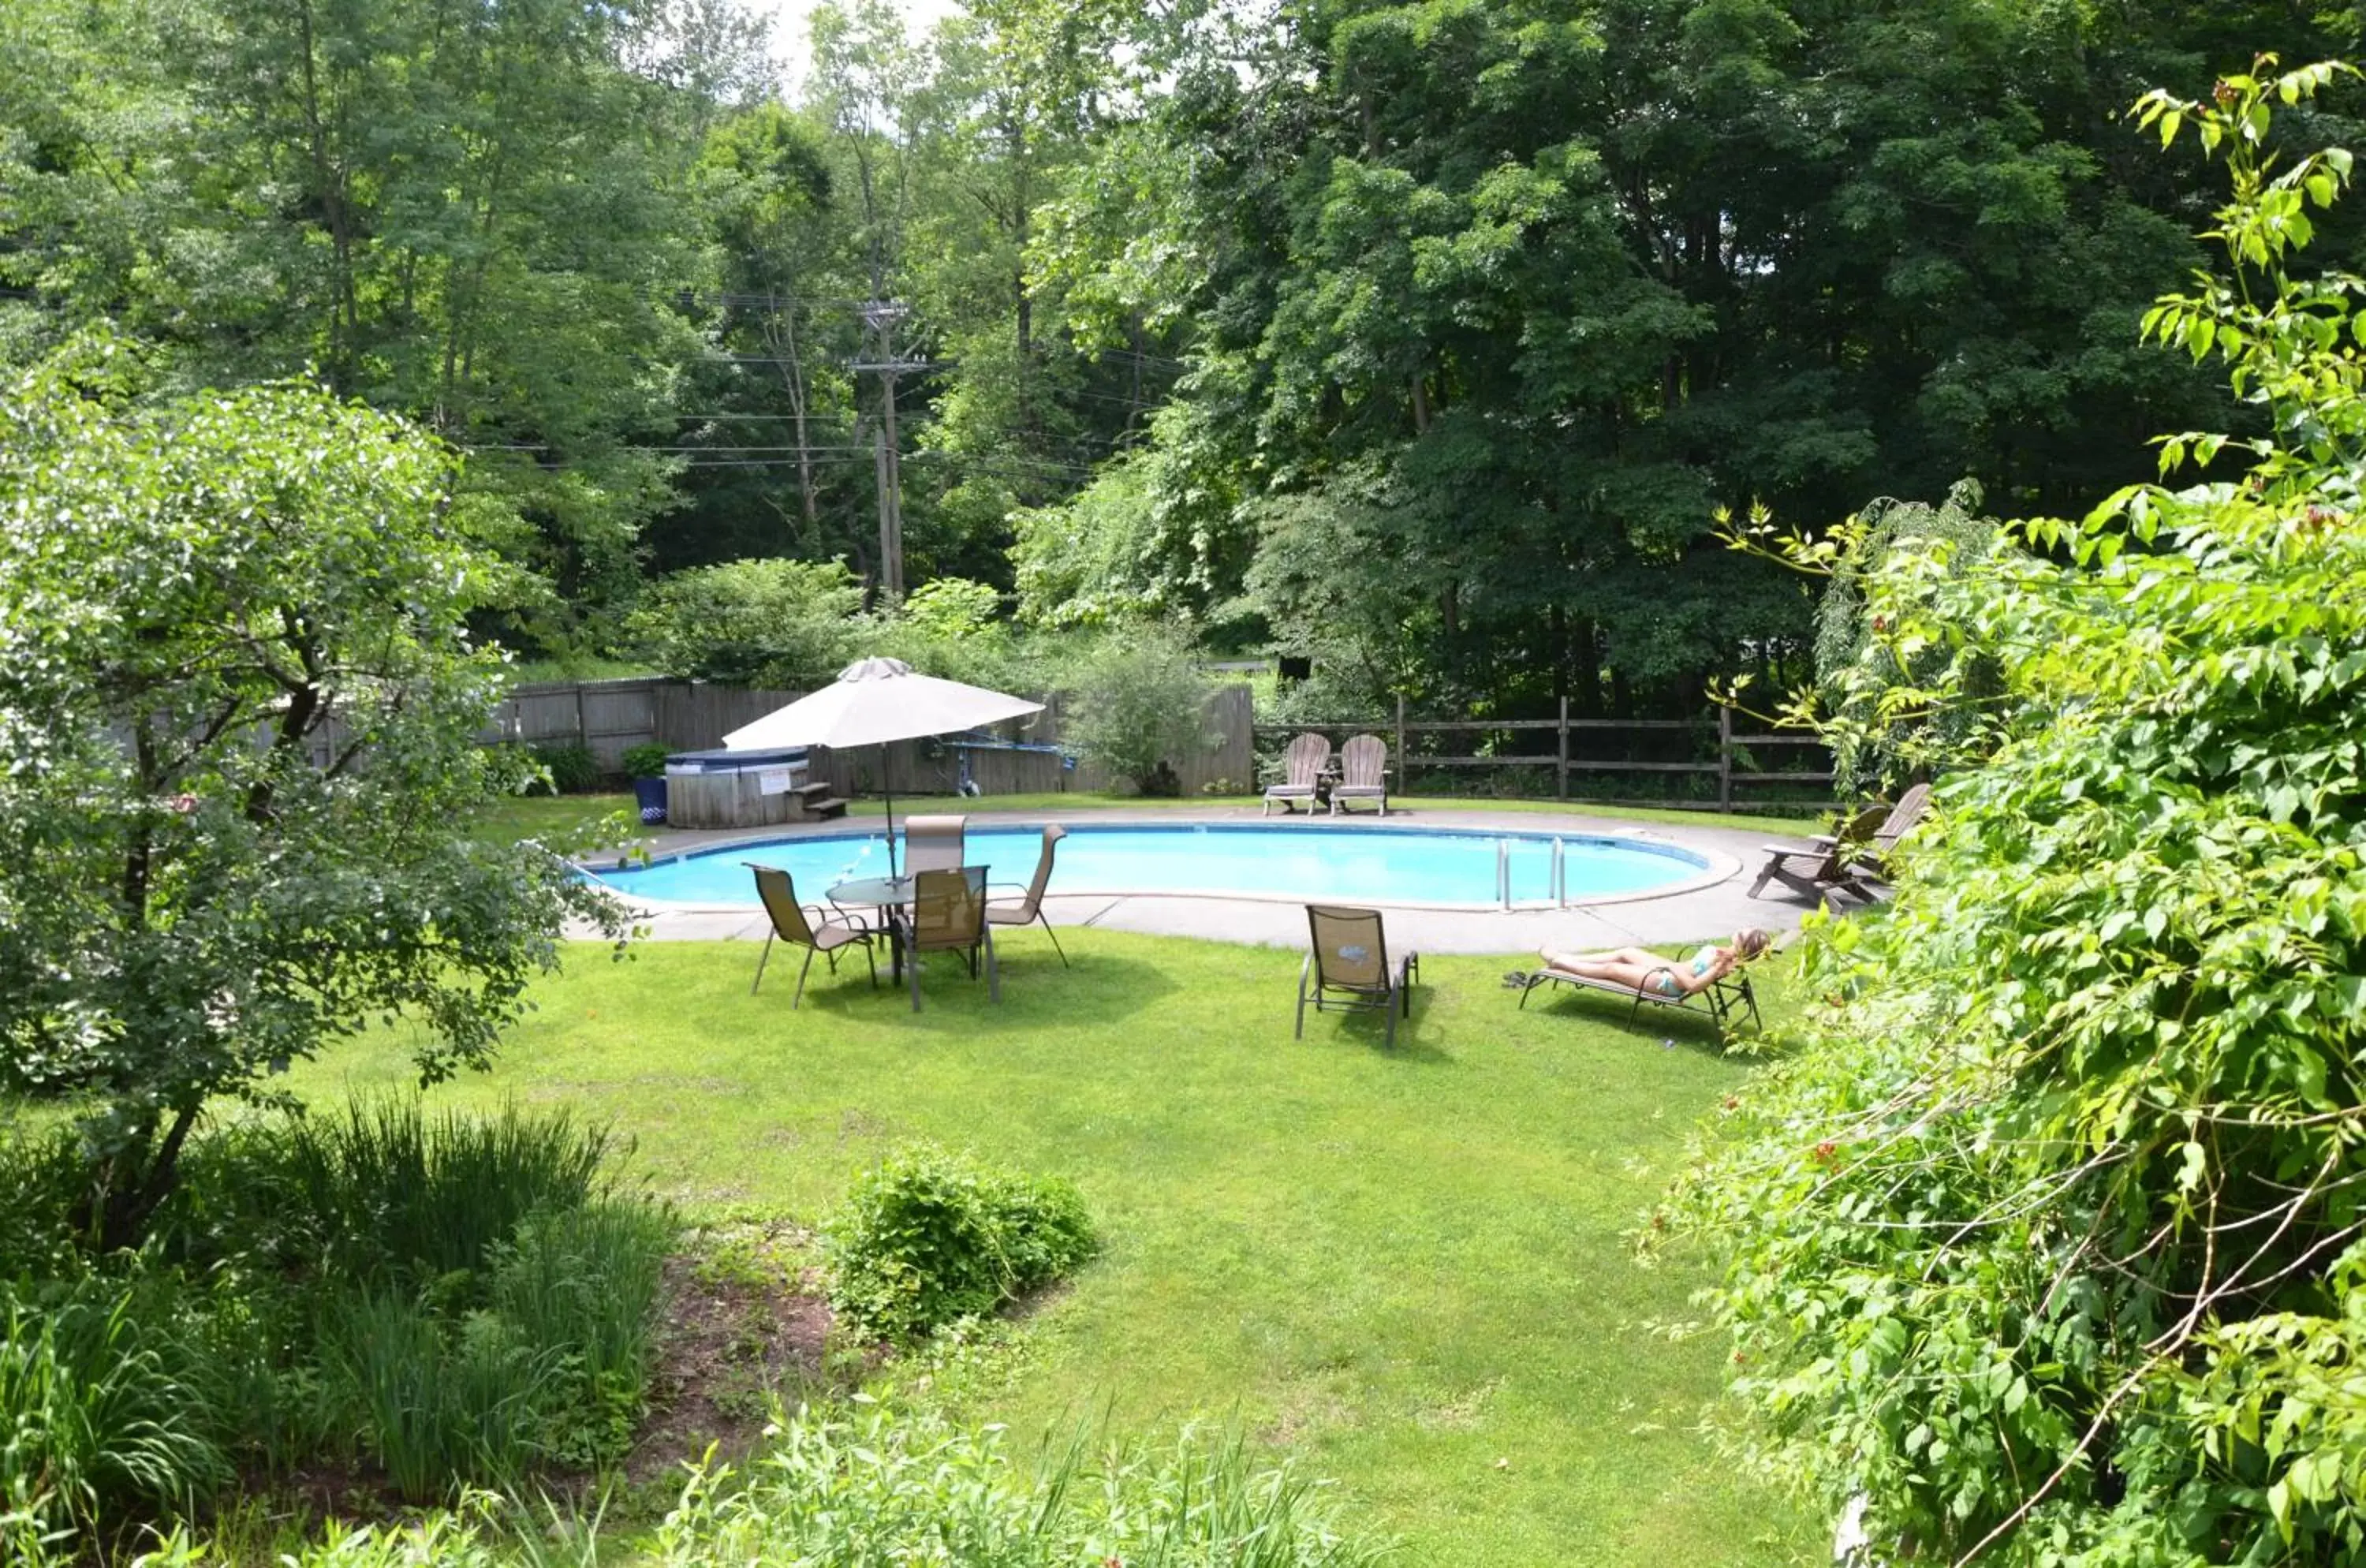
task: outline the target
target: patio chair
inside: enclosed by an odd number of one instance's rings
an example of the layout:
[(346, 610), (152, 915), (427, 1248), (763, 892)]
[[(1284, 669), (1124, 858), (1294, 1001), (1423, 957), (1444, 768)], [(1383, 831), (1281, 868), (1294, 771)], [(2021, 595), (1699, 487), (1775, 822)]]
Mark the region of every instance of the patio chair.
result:
[(1519, 1007), (1524, 1010), (1530, 994), (1547, 983), (1603, 991), (1632, 1001), (1628, 1020), (1631, 1026), (1645, 1003), (1682, 1010), (1696, 999), (1703, 1000), (1722, 1038), (1732, 1033), (1734, 1022), (1745, 1010), (1753, 1031), (1763, 1027), (1749, 976), (1738, 971), (1719, 979), (1696, 992), (1683, 992), (1672, 997), (1654, 990), (1638, 990), (1617, 982), (1547, 966), (1528, 976), (1521, 993)]
[(999, 981), (986, 915), (986, 867), (973, 866), (923, 871), (917, 875), (911, 911), (902, 929), (904, 965), (909, 980), (913, 1010), (921, 1010), (918, 957), (923, 952), (954, 952), (963, 954), (973, 981), (978, 976), (981, 951), (992, 1001), (999, 1001)]
[(1868, 902), (1875, 897), (1853, 863), (1856, 854), (1887, 817), (1887, 808), (1876, 805), (1861, 811), (1835, 834), (1815, 836), (1804, 844), (1762, 844), (1767, 859), (1749, 891), (1751, 898), (1760, 897), (1769, 882), (1777, 882), (1808, 898), (1820, 898), (1828, 893), (1843, 892)]
[(1380, 816), (1386, 816), (1388, 793), (1386, 784), (1387, 746), (1377, 735), (1362, 734), (1347, 739), (1341, 750), (1342, 777), (1333, 784), (1330, 793), (1330, 810), (1333, 815), (1339, 815), (1348, 800), (1377, 800)]
[(925, 871), (957, 869), (964, 863), (965, 817), (958, 815), (919, 815), (907, 818), (904, 874), (912, 876)]
[(987, 903), (986, 919), (990, 925), (1023, 926), (1030, 923), (1041, 923), (1052, 940), (1065, 968), (1070, 965), (1041, 906), (1053, 865), (1055, 846), (1067, 833), (1065, 827), (1053, 823), (1042, 829), (1042, 847), (1033, 876), (1018, 898)]
[(750, 995), (759, 989), (774, 940), (806, 948), (807, 952), (792, 999), (792, 1010), (797, 1010), (815, 954), (824, 955), (833, 975), (839, 950), (858, 944), (863, 947), (873, 987), (877, 982), (875, 958), (873, 944), (882, 933), (858, 919), (824, 918), (817, 925), (807, 912), (820, 913), (821, 906), (803, 907), (796, 898), (792, 877), (785, 870), (746, 862), (754, 872), (757, 889), (771, 922)]
[(1304, 801), (1311, 815), (1317, 799), (1323, 772), (1330, 758), (1332, 745), (1325, 736), (1310, 732), (1293, 737), (1285, 753), (1285, 776), (1282, 782), (1268, 785), (1264, 794), (1260, 816), (1268, 815), (1272, 805), (1279, 802), (1288, 813), (1294, 802)]
[(1812, 836), (1805, 845), (1764, 845), (1769, 859), (1751, 890), (1751, 897), (1758, 897), (1769, 880), (1779, 881), (1808, 897), (1819, 897), (1827, 890), (1843, 891), (1868, 901), (1874, 897), (1866, 879), (1887, 880), (1895, 873), (1891, 861), (1898, 844), (1927, 811), (1930, 785), (1920, 782), (1904, 792), (1894, 807), (1867, 806), (1832, 834)]
[(1854, 862), (1887, 882), (1894, 874), (1892, 857), (1899, 841), (1919, 823), (1928, 807), (1930, 784), (1919, 782), (1905, 791), (1882, 821), (1856, 848)]
[(1308, 905), (1313, 950), (1301, 964), (1294, 1038), (1303, 1039), (1303, 1018), (1310, 998), (1318, 1011), (1384, 1011), (1387, 1021), (1385, 1043), (1392, 1047), (1397, 1017), (1410, 1014), (1410, 988), (1418, 972), (1418, 954), (1409, 953), (1392, 968), (1386, 949), (1381, 913), (1373, 909)]

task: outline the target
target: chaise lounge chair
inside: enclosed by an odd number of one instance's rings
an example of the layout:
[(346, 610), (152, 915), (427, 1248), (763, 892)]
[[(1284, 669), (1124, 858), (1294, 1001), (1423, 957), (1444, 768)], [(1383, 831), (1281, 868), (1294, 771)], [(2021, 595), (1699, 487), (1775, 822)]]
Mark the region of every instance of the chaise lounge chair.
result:
[(978, 976), (981, 951), (992, 1001), (999, 1002), (999, 981), (986, 915), (986, 866), (925, 870), (915, 878), (912, 908), (900, 937), (914, 1012), (921, 1010), (918, 955), (924, 952), (948, 951), (962, 953), (973, 981)]
[(1342, 776), (1330, 790), (1330, 810), (1333, 815), (1340, 814), (1349, 800), (1373, 800), (1378, 802), (1379, 815), (1385, 817), (1389, 806), (1386, 781), (1387, 745), (1377, 736), (1365, 733), (1347, 739), (1341, 750)]
[[(791, 874), (778, 868), (748, 863), (754, 871), (757, 889), (771, 923), (750, 994), (759, 988), (774, 939), (808, 949), (792, 999), (792, 1010), (797, 1010), (814, 956), (818, 953), (826, 957), (833, 976), (838, 950), (858, 944), (863, 947), (873, 987), (878, 982), (873, 944), (882, 933), (857, 919), (842, 917), (816, 924), (796, 899)], [(810, 912), (819, 914), (820, 906), (813, 906)]]
[(1327, 737), (1309, 732), (1293, 737), (1285, 754), (1285, 779), (1265, 789), (1260, 816), (1268, 815), (1272, 805), (1279, 802), (1288, 813), (1295, 802), (1303, 801), (1311, 815), (1316, 802), (1322, 773), (1332, 751)]
[(1065, 967), (1070, 966), (1054, 931), (1042, 910), (1042, 898), (1053, 869), (1056, 843), (1068, 833), (1066, 828), (1053, 823), (1042, 829), (1042, 845), (1035, 873), (1020, 898), (988, 903), (986, 917), (989, 924), (1021, 926), (1039, 921), (1051, 938)]
[(1393, 968), (1389, 962), (1380, 912), (1373, 909), (1308, 905), (1313, 950), (1301, 965), (1294, 1037), (1302, 1040), (1304, 1013), (1310, 998), (1317, 1010), (1384, 1011), (1387, 1021), (1385, 1043), (1391, 1048), (1399, 1012), (1410, 1017), (1410, 987), (1418, 973), (1418, 955), (1408, 952)]
[(1673, 998), (1651, 990), (1638, 990), (1616, 982), (1549, 967), (1531, 973), (1522, 989), (1519, 1006), (1524, 1010), (1530, 994), (1547, 983), (1601, 991), (1632, 1000), (1628, 1020), (1631, 1026), (1645, 1003), (1681, 1010), (1696, 999), (1703, 999), (1722, 1037), (1730, 1034), (1741, 1013), (1746, 1010), (1752, 1030), (1763, 1027), (1749, 976), (1737, 971), (1696, 992), (1681, 992)]

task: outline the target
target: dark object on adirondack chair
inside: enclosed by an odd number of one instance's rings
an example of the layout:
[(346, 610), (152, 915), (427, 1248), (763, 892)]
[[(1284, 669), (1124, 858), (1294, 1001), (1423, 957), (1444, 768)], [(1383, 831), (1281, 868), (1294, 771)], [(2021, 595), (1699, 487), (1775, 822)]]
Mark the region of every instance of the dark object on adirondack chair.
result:
[(999, 982), (987, 917), (986, 888), (987, 869), (985, 865), (923, 871), (916, 877), (910, 914), (901, 929), (905, 966), (909, 981), (913, 1010), (921, 1011), (918, 955), (924, 952), (956, 952), (963, 955), (973, 981), (979, 974), (982, 953), (991, 1001), (999, 1002)]
[(874, 988), (876, 985), (875, 955), (872, 945), (882, 933), (860, 920), (840, 916), (815, 923), (808, 913), (820, 913), (821, 906), (801, 906), (795, 897), (793, 881), (787, 871), (746, 862), (754, 872), (757, 888), (771, 924), (750, 993), (757, 991), (775, 939), (808, 950), (792, 999), (793, 1011), (798, 1007), (814, 956), (817, 953), (826, 957), (833, 976), (839, 950), (859, 944), (863, 948)]
[(1380, 912), (1373, 909), (1308, 905), (1313, 950), (1301, 964), (1294, 1038), (1303, 1039), (1303, 1017), (1310, 998), (1318, 1011), (1384, 1011), (1387, 1021), (1385, 1043), (1392, 1047), (1397, 1016), (1410, 1014), (1410, 987), (1418, 973), (1418, 955), (1408, 952), (1393, 967), (1389, 961)]

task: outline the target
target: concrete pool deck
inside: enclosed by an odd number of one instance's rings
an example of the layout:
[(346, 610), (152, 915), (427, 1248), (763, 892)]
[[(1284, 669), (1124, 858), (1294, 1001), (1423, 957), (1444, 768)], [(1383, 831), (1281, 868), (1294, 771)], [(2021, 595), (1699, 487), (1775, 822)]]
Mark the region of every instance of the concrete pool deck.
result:
[[(1775, 884), (1760, 898), (1747, 896), (1768, 842), (1784, 840), (1786, 833), (1625, 818), (1600, 814), (1490, 810), (1482, 808), (1391, 810), (1387, 823), (1549, 834), (1609, 835), (1683, 847), (1709, 858), (1715, 870), (1675, 889), (1560, 908), (1481, 910), (1383, 904), (1391, 946), (1434, 953), (1522, 954), (1545, 945), (1579, 950), (1719, 939), (1751, 924), (1780, 932), (1795, 929), (1814, 905)], [(1300, 903), (1200, 895), (1063, 895), (1054, 891), (1043, 902), (1052, 924), (1286, 947), (1304, 946), (1307, 919)], [(966, 814), (974, 823), (1167, 824), (1196, 821), (1256, 821), (1259, 812), (1245, 807), (994, 810), (983, 805)], [(762, 940), (769, 927), (761, 909), (636, 905), (651, 940)], [(660, 831), (646, 848), (659, 857), (727, 845), (843, 833), (851, 824), (840, 820), (757, 831)], [(1360, 827), (1374, 820), (1368, 812), (1351, 818)]]

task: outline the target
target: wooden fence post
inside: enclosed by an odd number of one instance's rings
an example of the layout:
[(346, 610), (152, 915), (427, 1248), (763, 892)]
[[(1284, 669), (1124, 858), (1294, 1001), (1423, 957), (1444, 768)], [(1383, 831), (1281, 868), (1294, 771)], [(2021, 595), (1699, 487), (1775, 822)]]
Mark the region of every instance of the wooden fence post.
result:
[(1570, 750), (1569, 699), (1564, 694), (1559, 701), (1557, 778), (1557, 799), (1565, 801), (1568, 797)]
[(1395, 752), (1398, 761), (1398, 789), (1401, 794), (1410, 794), (1409, 758), (1406, 749), (1405, 700), (1401, 693), (1395, 699)]
[(1719, 751), (1719, 810), (1729, 813), (1732, 807), (1732, 743), (1731, 709), (1721, 703), (1718, 709)]
[(583, 683), (579, 681), (574, 684), (574, 698), (580, 747), (588, 752), (590, 739), (586, 716)]

